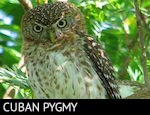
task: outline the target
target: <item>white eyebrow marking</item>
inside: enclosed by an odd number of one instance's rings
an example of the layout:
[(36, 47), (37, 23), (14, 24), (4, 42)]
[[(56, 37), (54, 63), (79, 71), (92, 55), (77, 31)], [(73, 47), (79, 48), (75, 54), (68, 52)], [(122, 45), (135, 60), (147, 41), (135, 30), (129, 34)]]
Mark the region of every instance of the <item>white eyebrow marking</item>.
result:
[(47, 26), (45, 26), (36, 22), (34, 23), (37, 24), (39, 26), (44, 27), (42, 28), (47, 28)]

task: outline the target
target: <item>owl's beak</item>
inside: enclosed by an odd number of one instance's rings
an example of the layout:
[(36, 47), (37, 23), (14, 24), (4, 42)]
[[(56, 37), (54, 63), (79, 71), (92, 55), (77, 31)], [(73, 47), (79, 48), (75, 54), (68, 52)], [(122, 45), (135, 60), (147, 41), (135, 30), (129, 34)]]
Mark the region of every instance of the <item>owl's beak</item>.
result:
[(50, 39), (53, 44), (55, 40), (55, 36), (53, 32), (48, 33), (50, 34)]

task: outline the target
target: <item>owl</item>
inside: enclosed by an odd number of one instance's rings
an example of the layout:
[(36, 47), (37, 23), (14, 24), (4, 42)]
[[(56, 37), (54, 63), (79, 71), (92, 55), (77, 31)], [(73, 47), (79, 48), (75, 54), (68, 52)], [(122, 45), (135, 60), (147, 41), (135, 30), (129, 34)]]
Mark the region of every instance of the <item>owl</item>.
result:
[(24, 65), (26, 69), (26, 73), (28, 77), (29, 83), (33, 92), (34, 98), (39, 99), (102, 99), (117, 99), (121, 98), (118, 90), (117, 85), (114, 80), (114, 72), (111, 63), (107, 57), (104, 51), (99, 44), (95, 42), (93, 38), (88, 35), (87, 34), (84, 24), (84, 18), (80, 10), (72, 4), (67, 2), (55, 2), (52, 3), (41, 5), (27, 11), (22, 19), (21, 28), (22, 26), (23, 42), (22, 53), (24, 61)]

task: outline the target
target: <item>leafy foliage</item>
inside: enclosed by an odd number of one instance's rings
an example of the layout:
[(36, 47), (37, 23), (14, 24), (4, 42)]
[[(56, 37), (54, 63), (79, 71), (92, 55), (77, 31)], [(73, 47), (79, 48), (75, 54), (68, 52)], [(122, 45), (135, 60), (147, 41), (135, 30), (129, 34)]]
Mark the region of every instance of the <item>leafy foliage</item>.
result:
[[(85, 24), (87, 28), (88, 33), (96, 39), (102, 46), (106, 51), (115, 68), (117, 78), (121, 79), (134, 80), (143, 83), (144, 79), (143, 71), (141, 63), (141, 55), (142, 53), (140, 47), (137, 27), (137, 23), (133, 1), (127, 0), (67, 0), (80, 8), (85, 18)], [(0, 98), (2, 98), (6, 91), (9, 86), (8, 83), (19, 86), (19, 91), (16, 98), (31, 98), (30, 92), (25, 76), (21, 73), (20, 75), (20, 70), (15, 68), (13, 71), (7, 68), (11, 68), (19, 62), (21, 55), (21, 51), (22, 39), (20, 26), (21, 18), (24, 13), (23, 9), (19, 2), (15, 0), (1, 0), (0, 3), (0, 68), (1, 66), (0, 73)], [(145, 30), (144, 30), (147, 59), (148, 76), (150, 76), (150, 62), (148, 59), (150, 59), (150, 51), (149, 28), (150, 18), (149, 20), (150, 12), (149, 14), (150, 8), (150, 2), (147, 0), (139, 1), (140, 5), (140, 9), (144, 18), (145, 24)], [(36, 0), (32, 0), (34, 8), (37, 4)], [(53, 0), (49, 0), (50, 3)], [(1, 82), (6, 81), (8, 82)]]

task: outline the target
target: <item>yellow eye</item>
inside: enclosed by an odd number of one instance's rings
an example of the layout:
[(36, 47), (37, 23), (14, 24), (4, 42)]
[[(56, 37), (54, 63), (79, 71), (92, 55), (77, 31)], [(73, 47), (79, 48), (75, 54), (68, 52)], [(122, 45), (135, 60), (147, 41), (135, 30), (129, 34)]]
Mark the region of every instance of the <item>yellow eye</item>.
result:
[(33, 28), (35, 32), (39, 33), (40, 32), (44, 29), (40, 26), (36, 24), (35, 24)]
[(67, 25), (67, 21), (65, 20), (60, 20), (57, 25), (59, 28), (63, 28)]

